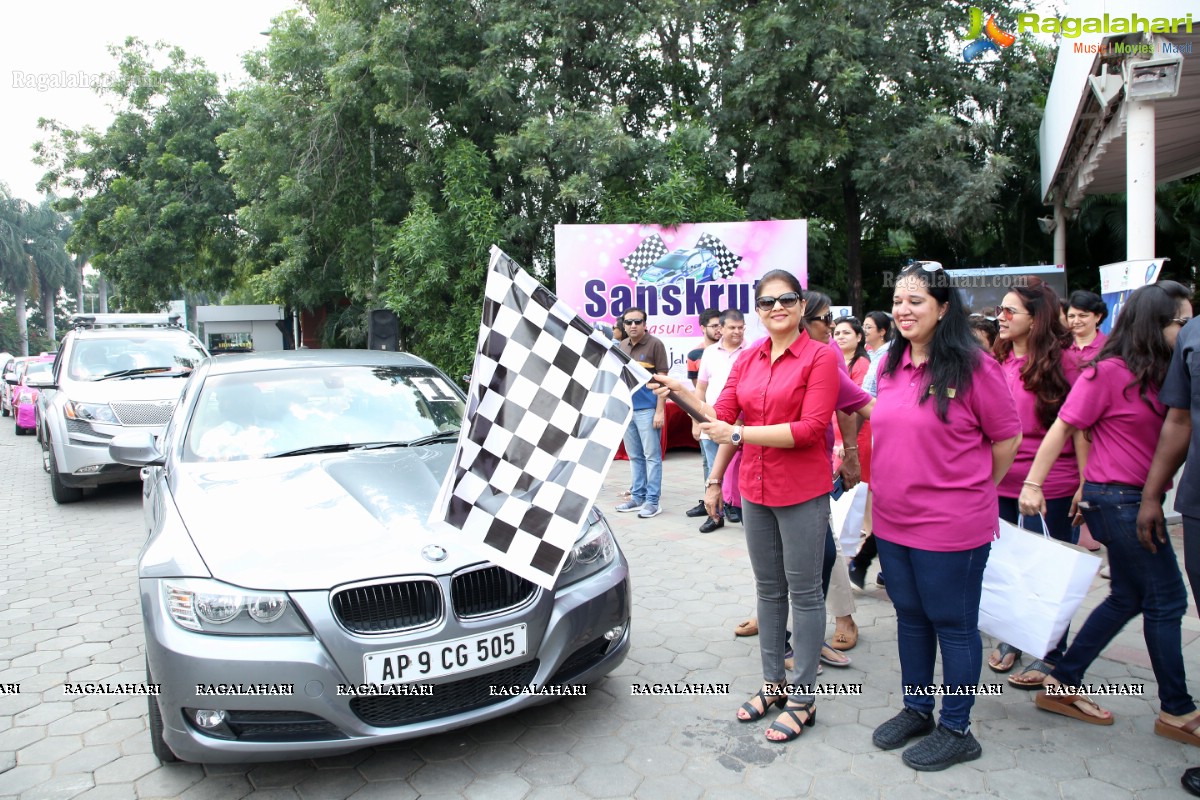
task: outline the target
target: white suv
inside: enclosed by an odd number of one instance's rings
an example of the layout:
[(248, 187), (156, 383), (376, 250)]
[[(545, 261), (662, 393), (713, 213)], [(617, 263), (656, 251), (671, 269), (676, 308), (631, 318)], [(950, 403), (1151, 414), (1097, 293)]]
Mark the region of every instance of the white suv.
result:
[(109, 483), (141, 480), (138, 469), (115, 463), (109, 456), (108, 443), (117, 434), (130, 429), (151, 431), (156, 437), (164, 430), (192, 370), (209, 355), (198, 339), (176, 323), (177, 318), (165, 315), (93, 314), (72, 317), (74, 327), (65, 337), (53, 367), (53, 383), (42, 387), (44, 400), (39, 403), (38, 432), (43, 451), (43, 465), (50, 477), (52, 495), (58, 504), (79, 501), (84, 489)]

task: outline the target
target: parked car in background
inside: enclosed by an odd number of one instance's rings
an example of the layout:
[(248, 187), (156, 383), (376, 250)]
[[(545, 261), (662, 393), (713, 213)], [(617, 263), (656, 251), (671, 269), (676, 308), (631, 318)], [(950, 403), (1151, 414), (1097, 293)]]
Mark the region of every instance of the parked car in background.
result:
[(601, 512), (591, 510), (553, 590), (546, 590), (480, 558), (457, 540), (432, 532), (426, 523), (454, 451), (464, 413), (464, 395), (442, 372), (410, 354), (378, 351), (306, 350), (216, 357), (197, 367), (159, 443), (148, 432), (123, 434), (109, 444), (114, 460), (145, 470), (144, 507), (148, 537), (138, 564), (149, 682), (160, 685), (160, 695), (148, 698), (152, 750), (162, 761), (232, 762), (325, 756), (484, 722), (546, 700), (531, 688), (588, 685), (621, 664), (628, 650), (631, 603), (628, 564)]
[(22, 363), (31, 357), (14, 357), (3, 354), (8, 356), (0, 370), (0, 413), (5, 417), (10, 416), (12, 412), (12, 398), (13, 390), (17, 382), (17, 369)]
[(14, 388), (13, 405), (14, 427), (16, 435), (33, 434), (37, 428), (36, 412), (38, 395), (41, 386), (52, 382), (52, 356), (43, 356), (36, 360), (23, 363), (18, 370), (18, 384)]
[(52, 496), (58, 504), (79, 501), (84, 489), (110, 483), (140, 480), (139, 471), (111, 460), (107, 444), (118, 433), (132, 429), (146, 431), (154, 435), (161, 433), (173, 411), (189, 375), (209, 355), (198, 339), (165, 315), (95, 314), (73, 316), (73, 328), (65, 335), (53, 369), (53, 384), (43, 387), (44, 399), (40, 404), (39, 439), (42, 445), (43, 467), (49, 475)]

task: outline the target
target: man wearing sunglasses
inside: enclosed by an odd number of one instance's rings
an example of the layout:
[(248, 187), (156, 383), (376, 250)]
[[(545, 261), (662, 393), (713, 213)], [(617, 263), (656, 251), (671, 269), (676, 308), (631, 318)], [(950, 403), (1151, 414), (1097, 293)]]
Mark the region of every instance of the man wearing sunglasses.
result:
[[(651, 518), (661, 513), (659, 505), (662, 475), (661, 430), (665, 422), (665, 399), (656, 396), (647, 385), (636, 391), (633, 397), (633, 417), (624, 435), (624, 445), (632, 470), (631, 498), (616, 507), (618, 512), (638, 512), (638, 518)], [(670, 365), (664, 343), (648, 333), (648, 316), (644, 309), (633, 307), (626, 310), (621, 317), (627, 336), (619, 345), (624, 352), (654, 374), (666, 374)]]

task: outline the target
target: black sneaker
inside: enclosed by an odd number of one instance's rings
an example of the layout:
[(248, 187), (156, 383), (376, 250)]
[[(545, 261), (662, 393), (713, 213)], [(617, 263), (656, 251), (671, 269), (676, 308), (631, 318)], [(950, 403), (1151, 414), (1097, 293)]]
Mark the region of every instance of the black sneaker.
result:
[(926, 715), (906, 707), (898, 714), (876, 728), (871, 739), (876, 747), (885, 750), (891, 750), (900, 747), (916, 736), (923, 736), (934, 730), (935, 724), (931, 715)]
[(982, 756), (982, 748), (970, 731), (959, 733), (939, 724), (931, 735), (904, 751), (901, 758), (907, 766), (919, 771), (941, 771), (957, 763), (975, 760)]
[(709, 517), (703, 524), (699, 526), (699, 532), (704, 533), (710, 533), (724, 526), (724, 519), (719, 517), (715, 518), (716, 519)]
[(883, 573), (881, 572), (877, 574), (875, 581), (878, 587), (882, 587), (886, 586)]
[(851, 561), (848, 566), (848, 573), (850, 582), (860, 590), (864, 590), (865, 576), (864, 572), (855, 561)]
[(741, 508), (726, 503), (724, 507), (725, 511), (725, 518), (732, 523), (741, 523)]
[(693, 518), (703, 516), (707, 516), (708, 512), (702, 499), (695, 507), (689, 509), (685, 512), (685, 516)]

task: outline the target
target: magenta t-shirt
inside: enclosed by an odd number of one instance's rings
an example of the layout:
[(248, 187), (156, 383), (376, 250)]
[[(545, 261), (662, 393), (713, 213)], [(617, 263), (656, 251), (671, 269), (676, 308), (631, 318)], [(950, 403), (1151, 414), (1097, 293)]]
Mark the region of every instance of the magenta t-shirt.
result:
[(1076, 370), (1080, 370), (1097, 357), (1107, 337), (1104, 333), (1097, 331), (1096, 335), (1092, 342), (1081, 348), (1072, 340), (1068, 347), (1064, 350), (1064, 364), (1072, 364)]
[(872, 488), (874, 531), (881, 539), (901, 545), (930, 551), (958, 551), (977, 548), (993, 540), (998, 528), (998, 499), (992, 476), (992, 443), (1016, 437), (1022, 427), (999, 364), (981, 351), (970, 388), (951, 399), (946, 423), (938, 417), (934, 397), (919, 405), (920, 396), (927, 392), (926, 364), (914, 367), (907, 347), (895, 372), (888, 376), (880, 369), (876, 404), (871, 417), (874, 437), (872, 461), (889, 467), (877, 470)]
[[(1000, 497), (1015, 498), (1019, 496), (1039, 447), (1047, 431), (1038, 421), (1036, 413), (1036, 395), (1025, 388), (1020, 373), (1027, 361), (1027, 356), (1016, 357), (1011, 354), (1000, 366), (1012, 396), (1021, 422), (1022, 438), (1014, 463), (996, 488)], [(1073, 496), (1080, 484), (1078, 465), (1072, 440), (1068, 440), (1066, 447), (1054, 463), (1042, 486), (1043, 496), (1050, 499)], [(1062, 362), (1066, 379), (1070, 385), (1074, 385), (1079, 373), (1070, 357), (1064, 353)]]
[(1085, 471), (1085, 480), (1097, 483), (1117, 483), (1141, 487), (1146, 479), (1166, 413), (1166, 407), (1158, 401), (1157, 388), (1149, 393), (1153, 409), (1140, 397), (1139, 388), (1132, 373), (1120, 358), (1107, 358), (1084, 371), (1073, 387), (1059, 414), (1060, 419), (1079, 429), (1090, 429), (1091, 443)]

